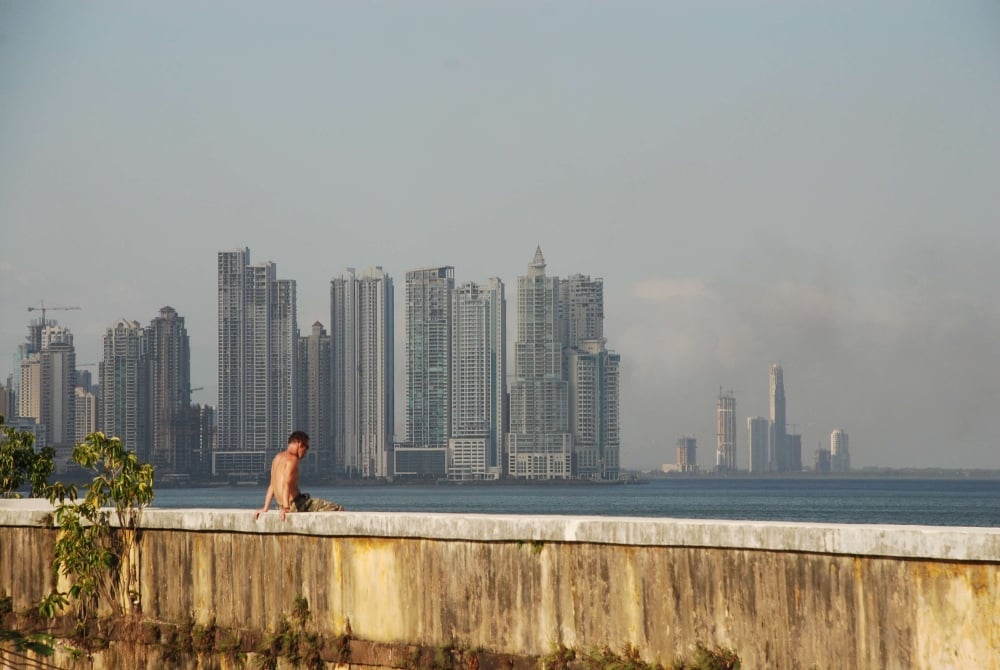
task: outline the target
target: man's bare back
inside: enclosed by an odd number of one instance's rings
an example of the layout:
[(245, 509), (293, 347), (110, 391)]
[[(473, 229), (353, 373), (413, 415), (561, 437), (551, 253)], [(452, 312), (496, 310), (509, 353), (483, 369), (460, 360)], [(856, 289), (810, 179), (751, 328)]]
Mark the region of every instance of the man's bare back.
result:
[(301, 431), (295, 431), (289, 437), (287, 449), (277, 454), (272, 461), (270, 483), (266, 493), (263, 507), (255, 512), (255, 521), (270, 508), (272, 500), (276, 500), (280, 511), (280, 518), (283, 522), (290, 511), (338, 511), (343, 509), (341, 505), (313, 498), (301, 493), (299, 486), (299, 463), (309, 451), (309, 436)]
[(266, 493), (264, 506), (256, 512), (255, 519), (270, 508), (272, 499), (276, 499), (280, 512), (280, 517), (282, 521), (291, 509), (292, 503), (299, 494), (299, 462), (308, 450), (308, 439), (290, 439), (286, 450), (277, 454), (272, 461), (270, 483)]

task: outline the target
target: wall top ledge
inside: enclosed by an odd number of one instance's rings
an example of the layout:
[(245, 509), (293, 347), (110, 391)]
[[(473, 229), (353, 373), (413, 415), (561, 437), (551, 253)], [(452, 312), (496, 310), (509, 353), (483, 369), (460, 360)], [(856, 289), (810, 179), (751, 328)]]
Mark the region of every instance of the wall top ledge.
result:
[[(290, 514), (283, 523), (275, 510), (254, 521), (254, 509), (159, 509), (151, 506), (143, 512), (142, 524), (144, 528), (198, 532), (220, 532), (311, 535), (335, 537), (379, 537), (481, 542), (562, 542), (642, 546), (695, 547), (737, 549), (1000, 563), (1000, 528), (848, 524), (659, 518), (373, 512), (330, 512)], [(43, 499), (0, 500), (0, 526), (52, 525), (52, 507)]]

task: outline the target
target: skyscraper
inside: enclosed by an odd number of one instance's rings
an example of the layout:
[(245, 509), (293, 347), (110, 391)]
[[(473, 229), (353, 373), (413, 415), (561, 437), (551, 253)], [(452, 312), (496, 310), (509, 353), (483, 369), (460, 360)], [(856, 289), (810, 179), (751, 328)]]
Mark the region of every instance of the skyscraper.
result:
[(36, 318), (29, 326), (29, 334), (25, 342), (19, 345), (15, 364), (17, 369), (16, 376), (16, 404), (15, 413), (17, 417), (29, 418), (41, 423), (41, 394), (42, 382), (40, 352), (42, 344), (42, 330), (47, 322)]
[(67, 329), (51, 322), (43, 329), (41, 349), (38, 355), (40, 363), (40, 422), (46, 426), (49, 445), (61, 451), (60, 456), (69, 456), (75, 443), (75, 411), (76, 359), (72, 333)]
[(783, 372), (780, 364), (773, 364), (770, 368), (769, 378), (770, 394), (770, 470), (784, 472), (790, 471), (791, 467), (786, 441), (785, 395), (783, 381)]
[(720, 389), (717, 405), (717, 445), (716, 466), (718, 471), (727, 472), (735, 471), (737, 467), (736, 448), (736, 401), (732, 391), (724, 392)]
[(843, 429), (836, 429), (831, 433), (830, 440), (831, 468), (833, 472), (847, 472), (851, 470), (850, 461), (850, 456), (848, 442), (848, 435)]
[(294, 280), (277, 280), (275, 263), (267, 262), (251, 265), (249, 249), (218, 252), (219, 371), (219, 425), (218, 448), (213, 455), (212, 474), (259, 475), (266, 470), (273, 455), (284, 448), (295, 419), (296, 355), (298, 339), (296, 315), (296, 286)]
[(276, 279), (276, 300), (274, 312), (272, 338), (277, 351), (277, 364), (272, 372), (277, 411), (273, 418), (272, 440), (277, 452), (286, 448), (288, 436), (297, 429), (296, 418), (298, 414), (299, 382), (298, 350), (300, 335), (297, 319), (297, 284), (293, 279)]
[(603, 300), (603, 280), (599, 278), (595, 279), (581, 274), (576, 274), (559, 281), (560, 338), (564, 348), (578, 348), (583, 340), (603, 340), (604, 305)]
[(171, 306), (162, 307), (158, 316), (152, 320), (148, 329), (150, 371), (151, 411), (150, 433), (151, 453), (150, 462), (162, 473), (190, 474), (196, 429), (190, 403), (191, 384), (190, 373), (190, 346), (184, 320)]
[(99, 374), (101, 382), (101, 394), (100, 430), (109, 436), (119, 437), (126, 448), (135, 451), (141, 461), (150, 461), (149, 404), (149, 343), (146, 330), (134, 321), (122, 319), (106, 330), (103, 342), (103, 359), (99, 365)]
[(802, 443), (801, 434), (786, 433), (785, 438), (785, 448), (787, 463), (786, 472), (801, 472), (803, 468), (802, 463)]
[(451, 418), (447, 471), (450, 479), (496, 479), (502, 476), (506, 465), (503, 457), (507, 410), (506, 383), (506, 308), (504, 284), (496, 277), (484, 283), (466, 282), (452, 293)]
[(449, 266), (412, 270), (406, 274), (406, 305), (405, 374), (406, 396), (405, 419), (405, 441), (416, 448), (443, 448), (447, 446), (450, 428), (452, 315), (452, 292), (454, 288), (454, 268)]
[(394, 326), (394, 296), (392, 278), (379, 267), (371, 267), (358, 279), (353, 269), (348, 269), (342, 276), (331, 281), (331, 343), (332, 351), (334, 455), (336, 467), (348, 476), (383, 477), (392, 475), (388, 458), (394, 434), (394, 357), (393, 348)]
[(315, 467), (318, 471), (327, 474), (337, 474), (333, 445), (333, 416), (331, 356), (331, 337), (319, 321), (312, 324), (311, 334), (301, 337), (299, 354), (300, 368), (300, 389), (302, 396), (298, 404), (300, 415), (298, 422), (310, 436), (310, 447), (305, 465)]
[(566, 375), (568, 382), (569, 428), (572, 435), (575, 475), (582, 478), (618, 480), (620, 470), (619, 458), (620, 446), (619, 426), (620, 366), (620, 355), (606, 349), (604, 338), (579, 340), (576, 347), (566, 350)]
[(585, 478), (617, 479), (619, 474), (619, 381), (620, 355), (606, 349), (603, 327), (604, 323), (603, 279), (576, 274), (559, 281), (559, 330), (563, 351), (564, 375), (568, 383), (569, 428), (573, 437), (574, 475)]
[(210, 405), (192, 404), (192, 410), (197, 428), (195, 444), (192, 459), (192, 475), (201, 478), (211, 475), (212, 454), (218, 449), (218, 432), (216, 418), (216, 408)]
[(97, 430), (97, 401), (96, 397), (92, 392), (88, 391), (82, 386), (75, 387), (75, 442), (78, 443), (85, 441), (86, 437)]
[(559, 331), (559, 278), (545, 276), (545, 261), (539, 246), (536, 251), (525, 275), (518, 278), (518, 337), (515, 346), (515, 376), (510, 389), (510, 431), (508, 435), (509, 474), (513, 477), (536, 479), (569, 478), (572, 473), (572, 437), (569, 431), (568, 402), (568, 384), (563, 375), (563, 349)]
[(770, 471), (769, 453), (770, 423), (766, 417), (750, 417), (747, 421), (748, 435), (749, 469), (751, 473), (761, 473)]
[(14, 401), (15, 394), (12, 389), (13, 383), (13, 374), (9, 374), (5, 384), (0, 386), (0, 414), (4, 419), (13, 418), (15, 414), (14, 409)]
[(19, 365), (17, 403), (17, 417), (31, 418), (41, 423), (41, 394), (42, 382), (40, 357), (37, 352), (20, 356)]
[(813, 470), (817, 473), (829, 473), (831, 470), (831, 465), (830, 450), (822, 448), (822, 444), (821, 443), (814, 453), (814, 463)]
[(676, 458), (678, 472), (695, 472), (698, 470), (697, 461), (697, 442), (695, 437), (685, 436), (677, 439), (677, 454)]

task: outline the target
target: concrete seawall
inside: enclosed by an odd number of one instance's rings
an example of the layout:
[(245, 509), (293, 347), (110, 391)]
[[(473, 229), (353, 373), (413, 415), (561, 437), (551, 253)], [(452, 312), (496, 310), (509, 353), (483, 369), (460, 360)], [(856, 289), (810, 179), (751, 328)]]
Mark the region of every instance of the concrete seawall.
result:
[[(588, 517), (373, 513), (348, 512), (292, 515), (283, 523), (274, 511), (257, 523), (249, 510), (148, 510), (144, 513), (140, 568), (143, 616), (155, 621), (215, 623), (224, 628), (272, 630), (291, 609), (297, 596), (307, 597), (313, 622), (323, 634), (335, 636), (350, 628), (355, 637), (376, 642), (434, 645), (453, 643), (512, 654), (544, 655), (559, 645), (581, 649), (632, 644), (646, 660), (666, 662), (688, 655), (694, 643), (728, 646), (741, 656), (744, 668), (1000, 668), (1000, 529)], [(48, 506), (40, 501), (0, 501), (0, 589), (12, 596), (15, 610), (28, 608), (49, 590), (51, 546), (55, 535)]]

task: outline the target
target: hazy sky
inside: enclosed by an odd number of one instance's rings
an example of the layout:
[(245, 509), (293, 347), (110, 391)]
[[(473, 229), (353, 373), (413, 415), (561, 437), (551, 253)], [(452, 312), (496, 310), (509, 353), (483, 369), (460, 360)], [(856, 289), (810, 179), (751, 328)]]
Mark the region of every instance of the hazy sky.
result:
[(697, 436), (701, 465), (715, 464), (715, 401), (721, 386), (737, 394), (739, 464), (746, 468), (746, 417), (768, 414), (768, 366), (783, 364), (789, 429), (803, 434), (803, 461), (838, 427), (848, 431), (854, 466), (1000, 467), (1000, 6), (995, 1), (819, 2), (227, 2), (91, 3), (0, 0), (0, 379), (5, 379), (39, 301), (82, 310), (48, 313), (73, 331), (80, 363), (99, 362), (103, 331), (121, 317), (147, 324), (168, 304), (184, 316), (192, 343), (194, 400), (216, 402), (216, 253), (248, 245), (253, 261), (274, 260), (280, 278), (297, 279), (301, 331), (317, 320), (329, 326), (329, 280), (349, 266), (383, 265), (397, 286), (397, 408), (401, 405), (404, 274), (426, 265), (454, 265), (457, 282), (500, 276), (508, 285), (508, 320), (516, 320), (516, 280), (541, 244), (551, 275), (581, 273), (605, 278), (607, 344), (622, 355), (622, 462), (630, 468), (673, 462), (679, 435)]

